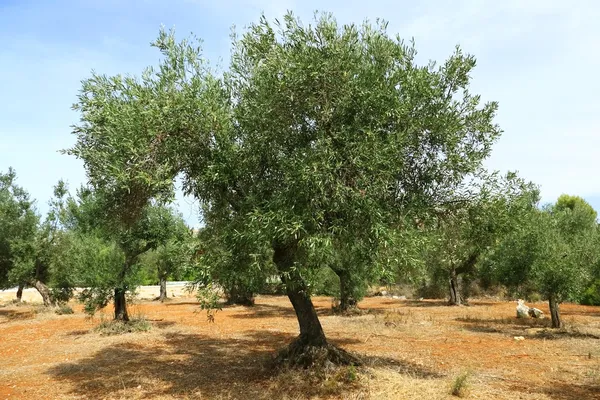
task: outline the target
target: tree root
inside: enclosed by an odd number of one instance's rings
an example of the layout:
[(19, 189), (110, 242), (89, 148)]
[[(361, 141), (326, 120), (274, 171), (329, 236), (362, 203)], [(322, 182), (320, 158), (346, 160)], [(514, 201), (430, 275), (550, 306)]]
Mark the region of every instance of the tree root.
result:
[(320, 368), (329, 369), (335, 366), (344, 365), (349, 365), (358, 366), (362, 365), (361, 360), (347, 351), (326, 342), (321, 345), (308, 344), (298, 338), (288, 346), (280, 351), (273, 361), (274, 367), (311, 368)]

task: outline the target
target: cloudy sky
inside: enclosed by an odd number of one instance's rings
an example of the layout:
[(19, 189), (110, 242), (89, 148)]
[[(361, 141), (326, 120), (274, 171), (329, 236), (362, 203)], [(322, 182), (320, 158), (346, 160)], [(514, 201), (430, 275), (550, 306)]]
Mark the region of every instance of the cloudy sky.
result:
[[(521, 176), (540, 185), (544, 202), (552, 202), (562, 193), (581, 195), (600, 211), (600, 180), (597, 176), (597, 157), (600, 150), (600, 82), (597, 77), (600, 61), (597, 45), (600, 41), (600, 2), (590, 1), (519, 0), (401, 1), (375, 0), (363, 1), (227, 0), (215, 1), (193, 0), (103, 0), (55, 1), (0, 0), (0, 172), (11, 166), (17, 170), (19, 181), (38, 201), (38, 208), (45, 213), (54, 183), (63, 177), (73, 189), (86, 180), (82, 164), (72, 157), (61, 155), (57, 151), (73, 144), (70, 127), (79, 117), (70, 109), (82, 80), (89, 76), (92, 69), (102, 73), (138, 73), (147, 65), (156, 64), (159, 58), (157, 51), (149, 47), (161, 24), (175, 28), (179, 35), (186, 36), (192, 32), (204, 40), (205, 55), (215, 63), (226, 64), (229, 56), (229, 33), (234, 24), (239, 32), (264, 12), (269, 19), (281, 16), (289, 8), (307, 22), (316, 9), (333, 12), (339, 21), (346, 23), (381, 17), (389, 22), (389, 30), (407, 39), (415, 38), (420, 62), (444, 60), (457, 44), (477, 57), (478, 65), (473, 75), (472, 92), (481, 94), (484, 100), (497, 100), (500, 105), (497, 120), (504, 132), (487, 164), (490, 169), (518, 170)], [(197, 224), (196, 206), (189, 200), (179, 198), (179, 208), (190, 224)]]

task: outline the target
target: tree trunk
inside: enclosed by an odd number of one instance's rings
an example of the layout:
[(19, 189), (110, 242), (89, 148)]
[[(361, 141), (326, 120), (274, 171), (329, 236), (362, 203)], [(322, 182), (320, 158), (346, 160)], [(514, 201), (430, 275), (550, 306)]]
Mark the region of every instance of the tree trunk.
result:
[(555, 296), (550, 296), (549, 300), (549, 304), (552, 322), (552, 327), (555, 328), (561, 328), (563, 327), (562, 322), (560, 316), (559, 304)]
[(118, 320), (127, 322), (129, 319), (126, 304), (126, 296), (125, 298), (126, 290), (123, 288), (115, 288), (114, 295), (114, 309), (115, 311), (114, 320)]
[(338, 276), (340, 280), (340, 311), (344, 313), (349, 311), (351, 309), (357, 308), (357, 300), (353, 296), (352, 291), (352, 287), (349, 280), (347, 273), (342, 272), (338, 272)]
[(166, 275), (165, 277), (161, 276), (160, 279), (160, 290), (159, 299), (162, 303), (163, 302), (167, 299), (167, 287), (166, 289), (167, 282)]
[(50, 291), (47, 285), (46, 285), (42, 282), (39, 280), (35, 280), (32, 285), (40, 294), (43, 300), (43, 302), (44, 306), (48, 306), (52, 305), (51, 299), (50, 296)]
[(226, 291), (227, 300), (227, 304), (236, 305), (253, 306), (255, 302), (254, 295), (242, 282), (236, 282), (229, 284), (230, 286)]
[(450, 287), (450, 299), (449, 301), (450, 305), (461, 305), (461, 300), (458, 276), (455, 269), (453, 269), (450, 274), (449, 289)]
[(308, 288), (298, 271), (294, 266), (298, 243), (294, 242), (286, 245), (278, 244), (274, 246), (274, 251), (273, 260), (279, 272), (282, 281), (286, 288), (286, 293), (292, 304), (298, 320), (300, 331), (300, 335), (297, 340), (298, 344), (304, 346), (312, 346), (323, 347), (327, 345), (326, 338), (315, 309), (308, 293)]
[(18, 302), (20, 302), (22, 301), (22, 297), (24, 286), (23, 284), (19, 284), (16, 294), (16, 298)]

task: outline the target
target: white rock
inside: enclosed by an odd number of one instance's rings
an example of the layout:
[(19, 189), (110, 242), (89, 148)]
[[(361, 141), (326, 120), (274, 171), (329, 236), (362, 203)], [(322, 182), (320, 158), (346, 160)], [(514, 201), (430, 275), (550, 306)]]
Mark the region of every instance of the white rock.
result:
[(529, 316), (529, 307), (525, 305), (523, 300), (520, 299), (516, 301), (518, 304), (516, 308), (517, 316), (517, 318), (528, 318)]
[(529, 316), (533, 317), (534, 318), (543, 319), (544, 317), (544, 312), (536, 308), (529, 308), (528, 312)]

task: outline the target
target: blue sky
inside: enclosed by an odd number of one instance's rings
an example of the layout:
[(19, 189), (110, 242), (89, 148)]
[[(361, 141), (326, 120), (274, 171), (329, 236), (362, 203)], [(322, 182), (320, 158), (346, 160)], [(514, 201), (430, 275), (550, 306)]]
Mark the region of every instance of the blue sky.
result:
[[(600, 24), (600, 2), (590, 1), (519, 0), (397, 1), (379, 0), (361, 1), (230, 0), (214, 1), (188, 0), (105, 0), (55, 1), (0, 0), (0, 170), (5, 171), (10, 165), (17, 170), (19, 181), (38, 201), (38, 208), (45, 213), (54, 183), (63, 177), (73, 189), (86, 180), (81, 162), (57, 152), (73, 144), (70, 126), (77, 121), (77, 114), (70, 110), (82, 80), (89, 76), (92, 69), (102, 73), (139, 73), (145, 66), (158, 62), (159, 54), (148, 45), (156, 37), (160, 24), (175, 28), (180, 38), (192, 32), (204, 40), (205, 55), (215, 63), (227, 64), (229, 52), (229, 33), (233, 24), (240, 30), (264, 13), (270, 18), (279, 17), (289, 8), (307, 22), (315, 9), (333, 12), (340, 22), (360, 22), (381, 17), (389, 21), (389, 30), (407, 39), (414, 37), (421, 62), (444, 60), (457, 44), (477, 57), (478, 65), (473, 75), (472, 92), (481, 94), (483, 100), (499, 100), (500, 107), (497, 119), (504, 133), (486, 164), (490, 169), (518, 170), (521, 176), (540, 185), (544, 202), (552, 202), (562, 193), (581, 195), (600, 211), (600, 181), (597, 177), (597, 158), (600, 151), (600, 81), (596, 76), (600, 68)], [(197, 224), (196, 204), (179, 196), (179, 209), (191, 225)]]

